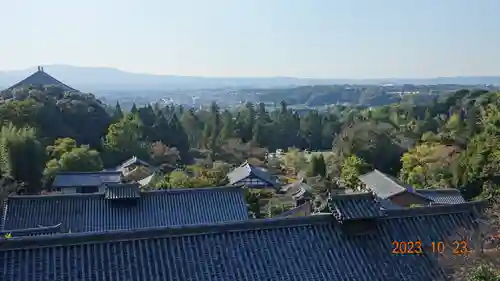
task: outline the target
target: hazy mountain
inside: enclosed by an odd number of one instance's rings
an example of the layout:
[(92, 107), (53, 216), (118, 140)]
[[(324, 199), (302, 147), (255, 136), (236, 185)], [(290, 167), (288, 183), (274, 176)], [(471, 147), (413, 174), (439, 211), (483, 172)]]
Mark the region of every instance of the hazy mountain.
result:
[[(112, 68), (84, 67), (79, 67), (63, 65), (44, 66), (45, 71), (59, 80), (73, 87), (84, 91), (117, 90), (125, 89), (130, 90), (187, 89), (216, 88), (232, 88), (251, 87), (266, 88), (312, 85), (341, 84), (461, 84), (465, 85), (478, 84), (489, 84), (500, 85), (500, 77), (443, 77), (424, 79), (402, 79), (398, 78), (378, 79), (309, 79), (286, 77), (262, 77), (250, 78), (246, 77), (236, 78), (214, 77), (201, 77), (131, 73)], [(0, 87), (5, 88), (21, 80), (36, 71), (36, 67), (28, 69), (16, 71), (0, 71)]]

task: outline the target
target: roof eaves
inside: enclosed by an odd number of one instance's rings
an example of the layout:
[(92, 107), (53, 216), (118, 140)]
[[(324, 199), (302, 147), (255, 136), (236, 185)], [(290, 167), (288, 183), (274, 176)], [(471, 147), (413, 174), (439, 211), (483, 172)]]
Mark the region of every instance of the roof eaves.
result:
[(265, 219), (261, 219), (227, 222), (205, 225), (191, 225), (164, 227), (156, 227), (127, 230), (113, 230), (104, 232), (70, 233), (72, 234), (64, 233), (47, 236), (31, 236), (22, 238), (14, 237), (7, 240), (3, 241), (0, 251), (7, 250), (35, 248), (42, 246), (55, 246), (74, 245), (84, 243), (100, 242), (104, 241), (108, 242), (115, 241), (128, 241), (132, 239), (153, 238), (172, 236), (179, 236), (199, 234), (209, 234), (223, 232), (258, 230), (272, 229), (276, 228), (287, 227), (306, 226), (319, 223), (334, 223), (335, 221), (331, 214), (321, 214), (321, 215), (298, 217), (280, 217)]
[(467, 212), (471, 211), (476, 212), (485, 208), (489, 203), (485, 200), (480, 200), (478, 201), (473, 201), (464, 203), (444, 205), (435, 205), (411, 208), (391, 209), (386, 210), (387, 218), (400, 218), (417, 216), (430, 215), (450, 214)]

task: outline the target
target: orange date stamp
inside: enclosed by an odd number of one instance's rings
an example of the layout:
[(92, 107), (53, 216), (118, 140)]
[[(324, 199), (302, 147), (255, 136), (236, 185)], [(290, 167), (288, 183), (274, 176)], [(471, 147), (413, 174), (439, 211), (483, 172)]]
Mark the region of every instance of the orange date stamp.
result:
[(392, 254), (400, 255), (417, 254), (423, 254), (425, 248), (432, 253), (443, 254), (446, 250), (451, 250), (452, 255), (468, 255), (471, 251), (468, 244), (468, 241), (464, 240), (455, 240), (450, 244), (448, 244), (443, 241), (433, 241), (429, 244), (424, 246), (421, 241), (418, 240), (414, 241), (392, 241)]

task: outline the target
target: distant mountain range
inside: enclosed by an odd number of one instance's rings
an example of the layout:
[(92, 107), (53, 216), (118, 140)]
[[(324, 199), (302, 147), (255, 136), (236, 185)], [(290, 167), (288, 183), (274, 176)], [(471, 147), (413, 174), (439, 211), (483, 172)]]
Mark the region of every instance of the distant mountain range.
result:
[[(157, 90), (235, 88), (275, 88), (299, 86), (314, 85), (345, 84), (369, 84), (373, 85), (396, 84), (409, 84), (422, 85), (445, 84), (474, 85), (485, 84), (500, 85), (500, 76), (486, 76), (442, 77), (423, 79), (405, 79), (399, 78), (377, 79), (315, 79), (284, 77), (257, 77), (253, 78), (245, 77), (238, 78), (216, 77), (206, 77), (162, 75), (131, 73), (112, 68), (82, 67), (63, 65), (44, 66), (44, 71), (70, 86), (83, 91), (93, 92), (115, 90)], [(38, 68), (34, 67), (29, 69), (14, 71), (0, 71), (0, 88), (6, 88), (16, 83), (35, 72)]]

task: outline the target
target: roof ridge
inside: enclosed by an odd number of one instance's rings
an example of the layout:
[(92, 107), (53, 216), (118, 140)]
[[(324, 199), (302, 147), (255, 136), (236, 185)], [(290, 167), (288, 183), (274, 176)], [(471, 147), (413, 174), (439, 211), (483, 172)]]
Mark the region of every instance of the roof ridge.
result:
[(433, 188), (431, 189), (415, 189), (415, 192), (419, 193), (436, 192), (444, 193), (451, 192), (460, 192), (460, 190), (453, 188), (441, 188), (443, 189), (437, 188)]
[(331, 194), (330, 199), (341, 199), (339, 200), (346, 199), (365, 199), (363, 198), (370, 199), (374, 199), (375, 201), (375, 197), (373, 193), (371, 192), (354, 192), (356, 193), (338, 194)]
[(487, 205), (487, 200), (481, 200), (477, 201), (473, 201), (464, 203), (444, 205), (435, 205), (420, 207), (410, 208), (394, 209), (390, 209), (384, 210), (388, 216), (387, 218), (398, 218), (419, 216), (428, 215), (438, 215), (460, 213), (477, 210), (477, 208), (482, 209)]
[(201, 235), (216, 233), (244, 231), (259, 229), (271, 229), (287, 227), (293, 227), (324, 223), (335, 223), (334, 217), (330, 214), (320, 214), (320, 215), (300, 217), (279, 217), (264, 219), (258, 219), (217, 223), (213, 224), (176, 226), (166, 227), (154, 227), (126, 230), (114, 230), (103, 232), (71, 233), (63, 233), (46, 236), (15, 237), (4, 240), (0, 245), (0, 251), (27, 248), (34, 248), (69, 245), (83, 244), (110, 241), (114, 242), (135, 240), (150, 239), (172, 236)]
[(119, 171), (100, 171), (82, 172), (69, 171), (65, 172), (60, 172), (56, 173), (56, 177), (58, 175), (87, 175), (98, 174), (96, 175), (103, 174), (120, 174), (123, 172)]
[[(176, 226), (166, 227), (154, 227), (126, 230), (115, 230), (103, 232), (85, 233), (60, 233), (48, 236), (37, 236), (15, 237), (4, 240), (0, 247), (0, 251), (8, 250), (34, 248), (95, 243), (151, 239), (176, 236), (198, 235), (270, 229), (307, 226), (321, 224), (338, 224), (335, 217), (330, 213), (311, 216), (297, 217), (278, 217), (266, 219), (259, 219), (225, 222), (209, 224)], [(487, 201), (476, 201), (462, 204), (415, 208), (394, 211), (392, 210), (388, 211), (389, 216), (378, 218), (381, 220), (387, 220), (407, 217), (448, 215), (467, 212), (474, 212), (476, 206), (480, 206)]]
[[(235, 191), (243, 191), (239, 186), (222, 186), (220, 187), (191, 188), (173, 189), (154, 190), (150, 190), (142, 191), (141, 194), (154, 194), (169, 193), (173, 194), (178, 193), (199, 192), (218, 191), (226, 192)], [(8, 199), (25, 199), (48, 198), (55, 198), (84, 197), (99, 197), (103, 195), (102, 193), (75, 193), (73, 194), (58, 194), (36, 195), (13, 195), (8, 197)]]
[(62, 223), (59, 223), (59, 224), (51, 226), (44, 226), (33, 228), (18, 229), (6, 230), (0, 230), (0, 235), (11, 234), (15, 235), (18, 234), (30, 234), (37, 233), (54, 230), (54, 232), (60, 232), (61, 230)]

